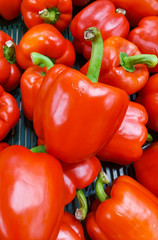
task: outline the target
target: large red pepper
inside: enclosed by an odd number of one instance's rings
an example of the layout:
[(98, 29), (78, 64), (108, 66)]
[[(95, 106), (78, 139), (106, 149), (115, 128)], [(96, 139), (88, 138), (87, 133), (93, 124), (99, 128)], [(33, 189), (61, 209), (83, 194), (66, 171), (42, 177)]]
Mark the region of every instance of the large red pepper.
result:
[(62, 168), (58, 160), (57, 160), (52, 156), (42, 153), (33, 153), (28, 149), (22, 146), (13, 145), (0, 152), (0, 175), (1, 179), (0, 184), (1, 191), (0, 202), (1, 202), (0, 209), (1, 214), (0, 235), (1, 240), (11, 239), (14, 240), (22, 239), (35, 240), (44, 240), (42, 239), (51, 240), (56, 240), (59, 231), (64, 213), (64, 185)]
[(43, 80), (44, 76), (49, 69), (54, 65), (52, 61), (46, 57), (43, 56), (43, 59), (46, 58), (46, 62), (45, 65), (43, 60), (43, 67), (37, 66), (29, 66), (23, 74), (20, 81), (20, 86), (22, 101), (23, 111), (25, 115), (28, 119), (32, 121), (33, 119), (33, 112), (35, 103), (39, 89)]
[(120, 36), (124, 38), (126, 38), (129, 32), (129, 24), (125, 16), (121, 13), (117, 13), (114, 4), (107, 0), (98, 0), (100, 1), (95, 1), (87, 6), (74, 17), (71, 23), (70, 29), (72, 34), (74, 38), (73, 43), (77, 52), (78, 53), (82, 53), (85, 58), (89, 59), (91, 55), (91, 42), (87, 42), (84, 38), (84, 31), (89, 27), (93, 26), (97, 27), (100, 31), (104, 40), (111, 36)]
[(72, 18), (72, 0), (34, 0), (32, 3), (32, 0), (23, 0), (21, 6), (21, 11), (24, 21), (25, 25), (29, 28), (33, 27), (34, 26), (45, 22), (46, 23), (52, 24), (60, 31), (64, 31), (68, 26)]
[(53, 26), (49, 24), (40, 24), (33, 27), (26, 32), (20, 41), (19, 45), (17, 47), (16, 54), (16, 58), (19, 65), (24, 69), (28, 68), (29, 66), (33, 65), (30, 54), (33, 52), (37, 52), (47, 56), (54, 60), (55, 63), (57, 64), (61, 63), (66, 65), (72, 67), (75, 61), (75, 52), (72, 44), (69, 40), (65, 39), (63, 35)]
[(2, 31), (0, 31), (0, 83), (6, 91), (10, 91), (14, 89), (18, 86), (20, 79), (21, 75), (21, 71), (17, 64), (16, 65), (15, 51), (17, 46), (16, 45), (13, 41), (13, 40), (9, 35)]
[(103, 161), (114, 162), (118, 164), (122, 164), (127, 165), (140, 158), (143, 153), (142, 145), (146, 142), (147, 138), (147, 130), (145, 126), (148, 120), (148, 116), (146, 110), (143, 106), (139, 104), (134, 102), (130, 102), (126, 113), (122, 123), (119, 129), (115, 134), (111, 140), (97, 155), (99, 159)]
[(10, 94), (4, 91), (4, 90), (0, 85), (0, 141), (4, 139), (12, 128), (16, 125), (19, 119), (20, 113), (17, 102), (16, 101), (14, 97)]
[(84, 233), (82, 225), (73, 215), (68, 212), (64, 212), (64, 214), (62, 222), (58, 236), (56, 240), (61, 240), (65, 239), (70, 240), (85, 240)]
[[(34, 110), (34, 118), (33, 120), (34, 126), (37, 136), (44, 140), (45, 147), (47, 152), (55, 156), (59, 159), (66, 162), (72, 163), (81, 161), (97, 153), (104, 144), (106, 144), (118, 128), (122, 121), (128, 105), (128, 96), (124, 91), (97, 82), (102, 56), (102, 39), (100, 33), (94, 28), (90, 28), (87, 34), (94, 35), (94, 42), (97, 46), (94, 50), (92, 56), (93, 56), (87, 77), (82, 74), (75, 69), (71, 69), (63, 65), (56, 65), (49, 70), (46, 74), (39, 90)], [(42, 61), (39, 57), (39, 63)]]
[(158, 131), (158, 104), (157, 100), (158, 88), (158, 74), (157, 74), (150, 76), (149, 80), (145, 86), (140, 92), (139, 90), (138, 96), (135, 101), (143, 105), (146, 109), (148, 114), (148, 119), (149, 117), (147, 124), (148, 127), (153, 130)]
[(143, 154), (140, 159), (139, 159), (134, 163), (134, 167), (136, 176), (136, 179), (144, 186), (154, 194), (158, 197), (158, 187), (157, 183), (158, 179), (158, 141), (154, 142), (150, 145), (150, 146), (145, 149)]
[[(101, 82), (113, 86), (120, 88), (126, 91), (130, 95), (137, 92), (144, 87), (148, 80), (149, 72), (147, 68), (144, 64), (145, 64), (149, 67), (153, 67), (156, 66), (158, 60), (155, 55), (141, 54), (137, 46), (131, 42), (121, 37), (113, 36), (104, 41), (103, 59), (100, 73), (99, 78), (99, 82)], [(89, 61), (79, 70), (86, 75), (89, 64)]]
[[(144, 18), (139, 22), (138, 27), (134, 28), (130, 33), (128, 37), (128, 39), (136, 45), (137, 45), (141, 52), (141, 53), (148, 54), (154, 54), (158, 56), (158, 40), (157, 42), (158, 36), (158, 16), (152, 16)], [(150, 72), (158, 72), (158, 65), (157, 63), (156, 67), (150, 69)], [(158, 6), (158, 3), (157, 4)]]
[(134, 0), (130, 1), (124, 0), (111, 0), (115, 5), (118, 8), (122, 8), (127, 11), (126, 12), (127, 19), (129, 20), (131, 26), (133, 27), (137, 26), (137, 25), (142, 18), (149, 16), (154, 16), (158, 15), (158, 4), (157, 0), (138, 0), (140, 1)]
[(0, 14), (3, 18), (7, 20), (11, 20), (17, 17), (20, 13), (20, 9), (22, 0), (9, 0), (5, 1), (1, 0), (0, 3)]
[(137, 239), (141, 240), (145, 240), (149, 239), (156, 240), (158, 239), (158, 199), (150, 192), (135, 180), (128, 176), (121, 176), (114, 180), (110, 192), (110, 196), (107, 196), (103, 188), (103, 183), (108, 183), (108, 182), (104, 175), (100, 174), (97, 181), (96, 186), (96, 192), (101, 202), (96, 210), (88, 214), (86, 224), (87, 230), (92, 240), (117, 240), (115, 239), (123, 240), (128, 239), (133, 240)]

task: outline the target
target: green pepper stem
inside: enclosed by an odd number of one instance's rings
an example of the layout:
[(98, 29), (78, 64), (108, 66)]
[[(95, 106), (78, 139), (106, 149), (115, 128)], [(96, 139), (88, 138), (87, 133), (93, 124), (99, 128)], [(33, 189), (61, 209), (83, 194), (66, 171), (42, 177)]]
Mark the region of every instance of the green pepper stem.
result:
[(93, 27), (89, 27), (84, 33), (84, 39), (88, 41), (92, 41), (92, 49), (90, 61), (88, 70), (86, 75), (93, 83), (98, 82), (99, 75), (102, 61), (103, 55), (103, 40), (100, 32), (97, 28)]
[(153, 139), (152, 135), (148, 133), (147, 137), (146, 142), (149, 143), (153, 141)]
[(32, 52), (31, 55), (31, 57), (33, 64), (43, 67), (45, 66), (47, 67), (47, 71), (52, 67), (54, 66), (54, 63), (47, 57), (43, 55), (36, 52)]
[(5, 59), (11, 64), (14, 64), (16, 62), (15, 53), (15, 47), (14, 43), (10, 40), (8, 40), (3, 47), (3, 51)]
[(105, 192), (104, 188), (103, 187), (104, 184), (109, 184), (109, 182), (110, 182), (108, 177), (107, 174), (106, 175), (104, 171), (101, 171), (98, 175), (97, 180), (95, 186), (95, 188), (96, 194), (100, 201), (102, 202), (109, 198)]
[(60, 14), (60, 13), (56, 7), (52, 7), (54, 8), (44, 9), (40, 11), (39, 12), (40, 17), (46, 22), (44, 23), (54, 24), (58, 21)]
[(128, 56), (128, 54), (121, 52), (120, 53), (120, 62), (121, 66), (125, 68), (126, 71), (130, 72), (134, 72), (135, 70), (134, 65), (139, 64), (144, 64), (148, 66), (146, 67), (152, 68), (156, 66), (158, 62), (158, 59), (156, 55), (148, 54), (141, 54), (132, 56)]
[(34, 147), (29, 150), (33, 152), (36, 153), (46, 153), (46, 150), (44, 145), (40, 145), (35, 147)]
[(79, 208), (77, 210), (76, 208), (75, 216), (77, 219), (81, 221), (85, 219), (87, 215), (88, 209), (87, 200), (82, 190), (81, 189), (76, 191), (76, 196), (79, 204)]

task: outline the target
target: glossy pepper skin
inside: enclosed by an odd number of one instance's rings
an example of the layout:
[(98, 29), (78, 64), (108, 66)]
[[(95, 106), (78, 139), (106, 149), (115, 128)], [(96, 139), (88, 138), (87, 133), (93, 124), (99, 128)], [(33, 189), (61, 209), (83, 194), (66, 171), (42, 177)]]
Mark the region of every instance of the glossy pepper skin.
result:
[(136, 27), (141, 19), (148, 16), (156, 16), (158, 13), (158, 4), (157, 0), (138, 0), (140, 1), (135, 0), (131, 1), (121, 0), (111, 0), (115, 5), (117, 8), (121, 8), (125, 10), (126, 10), (126, 14), (128, 21), (129, 19), (130, 24), (132, 27)]
[(104, 40), (112, 36), (120, 36), (124, 38), (126, 38), (129, 32), (129, 24), (126, 18), (123, 14), (119, 13), (116, 13), (116, 9), (113, 3), (107, 0), (98, 0), (90, 4), (79, 12), (73, 19), (71, 23), (70, 28), (72, 34), (74, 38), (73, 42), (75, 49), (77, 53), (82, 53), (85, 58), (89, 59), (91, 55), (91, 42), (87, 42), (84, 38), (84, 32), (88, 27), (93, 26), (97, 27), (100, 31), (102, 35), (103, 40)]
[[(135, 70), (132, 72), (127, 71), (123, 66), (121, 66), (120, 52), (122, 52), (128, 54), (129, 56), (133, 56), (141, 54), (141, 53), (136, 45), (129, 41), (121, 37), (115, 36), (113, 36), (104, 41), (103, 59), (100, 72), (99, 78), (99, 82), (120, 88), (126, 91), (128, 95), (135, 93), (145, 86), (148, 80), (149, 74), (149, 72), (147, 68), (144, 64), (141, 64), (135, 65)], [(89, 61), (79, 70), (84, 74), (86, 74), (89, 65)]]
[(0, 162), (1, 190), (3, 193), (0, 198), (1, 204), (0, 210), (1, 214), (0, 239), (4, 240), (8, 239), (17, 240), (25, 239), (32, 240), (44, 240), (42, 239), (51, 240), (56, 240), (61, 225), (64, 212), (64, 185), (62, 168), (58, 160), (48, 154), (40, 153), (33, 153), (28, 149), (22, 146), (13, 145), (0, 152)]
[(86, 227), (89, 234), (92, 240), (119, 240), (128, 239), (133, 240), (137, 239), (142, 240), (150, 239), (155, 240), (158, 238), (158, 201), (156, 197), (150, 192), (135, 180), (133, 178), (124, 175), (119, 177), (115, 179), (111, 188), (110, 199), (101, 202), (97, 210), (92, 212), (88, 214), (86, 222)]
[[(82, 161), (88, 157), (95, 155), (103, 145), (107, 143), (109, 139), (119, 127), (122, 121), (128, 105), (128, 95), (123, 91), (97, 82), (102, 59), (103, 43), (101, 35), (98, 29), (92, 27), (87, 30), (85, 35), (93, 41), (93, 52), (87, 77), (74, 69), (69, 68), (63, 65), (54, 65), (46, 74), (39, 90), (34, 109), (33, 123), (36, 134), (44, 143), (47, 152), (55, 156), (60, 160), (69, 163), (73, 163)], [(32, 59), (39, 54), (36, 53), (32, 53)], [(38, 60), (37, 62), (41, 63), (41, 55)]]
[(1, 0), (0, 3), (0, 14), (4, 19), (8, 20), (8, 21), (13, 19), (17, 17), (20, 13), (20, 9), (22, 0), (9, 0), (5, 1)]
[(33, 27), (26, 32), (22, 38), (18, 46), (17, 45), (16, 57), (18, 64), (24, 69), (28, 68), (28, 67), (33, 65), (30, 55), (33, 52), (37, 52), (47, 56), (48, 57), (52, 59), (54, 59), (55, 63), (57, 64), (61, 63), (70, 67), (72, 67), (75, 61), (75, 52), (72, 44), (69, 40), (65, 39), (61, 33), (53, 26), (45, 23), (46, 24), (40, 24)]
[(158, 88), (158, 74), (153, 74), (149, 79), (149, 80), (145, 86), (140, 92), (139, 90), (138, 96), (135, 101), (141, 104), (146, 108), (148, 115), (149, 120), (148, 118), (147, 126), (151, 129), (157, 132), (158, 130), (158, 109), (157, 111), (158, 104), (157, 100)]
[(10, 91), (14, 89), (18, 86), (20, 80), (21, 74), (22, 73), (20, 67), (17, 65), (15, 55), (16, 47), (17, 47), (12, 38), (6, 33), (2, 31), (0, 31), (0, 83), (6, 91)]
[(55, 156), (60, 160), (71, 163), (78, 162), (86, 158), (95, 154), (103, 145), (107, 143), (109, 139), (120, 125), (126, 111), (128, 103), (128, 98), (125, 92), (119, 89), (99, 83), (93, 83), (85, 76), (76, 70), (58, 64), (50, 69), (45, 76), (38, 93), (37, 100), (35, 104), (33, 120), (34, 128), (37, 136), (44, 140), (45, 147), (47, 152)]
[[(158, 28), (157, 30), (158, 22), (158, 16), (150, 16), (145, 18), (144, 18), (139, 22), (138, 26), (131, 31), (128, 37), (129, 41), (133, 42), (136, 46), (137, 45), (141, 53), (148, 54), (154, 54), (158, 56), (158, 41), (157, 43), (158, 36)], [(156, 65), (156, 67), (150, 69), (150, 72), (154, 72), (157, 73), (158, 71), (158, 65)], [(158, 3), (157, 4), (158, 6)]]
[(23, 0), (21, 6), (21, 11), (24, 21), (24, 22), (28, 29), (34, 26), (45, 22), (51, 24), (52, 24), (60, 31), (64, 31), (68, 26), (72, 18), (72, 0), (43, 0), (34, 0), (36, 1), (28, 0)]
[(102, 167), (100, 162), (98, 158), (94, 156), (92, 156), (81, 162), (72, 164), (68, 164), (63, 162), (61, 162), (61, 164), (63, 168), (63, 172), (65, 187), (65, 205), (66, 205), (72, 201), (75, 197), (76, 193), (76, 189), (82, 189), (87, 187), (94, 181), (101, 170)]
[(145, 149), (143, 154), (140, 159), (137, 160), (134, 164), (134, 168), (136, 176), (137, 181), (138, 181), (145, 187), (155, 195), (158, 197), (158, 187), (156, 183), (157, 183), (157, 178), (158, 160), (158, 141), (154, 142), (153, 142), (150, 146)]
[(4, 91), (4, 90), (0, 85), (0, 107), (1, 105), (0, 112), (0, 141), (1, 141), (6, 137), (9, 132), (17, 123), (19, 119), (20, 113), (18, 105), (14, 97), (10, 94)]
[(111, 140), (97, 155), (101, 161), (105, 161), (112, 162), (119, 164), (127, 165), (135, 161), (141, 157), (143, 153), (142, 145), (146, 142), (148, 131), (147, 133), (147, 129), (145, 126), (148, 120), (148, 115), (146, 109), (140, 104), (133, 102), (130, 101), (129, 104), (127, 111), (120, 127)]
[(58, 236), (56, 240), (61, 240), (65, 239), (74, 240), (85, 240), (84, 232), (83, 229), (82, 225), (73, 215), (68, 212), (64, 212), (64, 214), (62, 222)]

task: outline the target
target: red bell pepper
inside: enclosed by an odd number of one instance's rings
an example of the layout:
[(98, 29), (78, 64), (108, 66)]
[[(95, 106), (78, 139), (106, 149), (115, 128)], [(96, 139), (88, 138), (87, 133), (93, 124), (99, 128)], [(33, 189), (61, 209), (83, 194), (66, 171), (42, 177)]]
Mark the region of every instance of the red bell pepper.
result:
[(47, 56), (52, 59), (53, 59), (56, 64), (57, 64), (61, 63), (66, 65), (72, 67), (75, 61), (75, 52), (72, 44), (69, 40), (65, 39), (61, 33), (53, 26), (49, 24), (40, 24), (33, 27), (26, 32), (20, 41), (19, 45), (17, 47), (16, 54), (16, 58), (19, 65), (24, 69), (28, 68), (29, 66), (33, 65), (30, 54), (33, 52), (37, 52)]
[(64, 212), (64, 185), (62, 168), (58, 160), (57, 160), (52, 156), (42, 153), (33, 153), (28, 149), (22, 146), (13, 145), (0, 152), (0, 173), (1, 179), (0, 183), (1, 193), (0, 199), (1, 203), (0, 208), (1, 215), (0, 234), (0, 239), (3, 240), (9, 239), (15, 240), (19, 239), (38, 240), (49, 239), (55, 240), (59, 232)]
[[(148, 54), (156, 54), (154, 55), (158, 56), (158, 40), (157, 42), (158, 36), (158, 16), (152, 16), (144, 18), (139, 22), (138, 27), (134, 28), (130, 33), (128, 37), (128, 39), (136, 45), (137, 45), (141, 52), (141, 53)], [(158, 65), (157, 63), (156, 67), (150, 69), (150, 72), (158, 72)], [(158, 6), (158, 3), (157, 4)]]
[(111, 0), (115, 5), (117, 8), (121, 8), (125, 10), (127, 14), (126, 14), (128, 21), (129, 19), (130, 24), (132, 27), (136, 27), (141, 19), (148, 16), (154, 16), (158, 15), (158, 4), (157, 0), (138, 0), (140, 1), (134, 0), (130, 1), (124, 0)]
[(146, 109), (148, 114), (148, 119), (149, 117), (147, 124), (148, 127), (153, 130), (158, 131), (158, 105), (157, 101), (158, 87), (158, 74), (153, 74), (149, 79), (149, 80), (145, 86), (140, 92), (139, 90), (138, 96), (135, 101), (143, 105)]
[(46, 23), (52, 24), (60, 31), (64, 31), (68, 26), (72, 18), (72, 0), (34, 0), (32, 3), (32, 0), (23, 0), (21, 6), (21, 11), (24, 21), (25, 25), (29, 28), (33, 27), (34, 26), (45, 22)]
[(0, 124), (0, 141), (1, 141), (6, 137), (9, 132), (17, 123), (19, 119), (20, 113), (17, 102), (16, 101), (14, 97), (10, 94), (4, 91), (4, 90), (1, 85), (0, 88)]
[(62, 222), (58, 236), (56, 240), (61, 240), (65, 239), (72, 240), (85, 240), (83, 228), (81, 223), (71, 214), (67, 212), (64, 212), (64, 214)]
[(82, 53), (85, 58), (89, 59), (91, 55), (91, 42), (87, 42), (84, 38), (84, 32), (87, 28), (92, 26), (97, 27), (100, 31), (104, 40), (110, 37), (111, 36), (120, 36), (124, 38), (126, 38), (129, 32), (129, 24), (126, 18), (123, 14), (119, 13), (117, 13), (115, 7), (113, 3), (107, 0), (98, 0), (90, 4), (78, 13), (73, 19), (71, 23), (70, 29), (72, 34), (74, 38), (73, 43), (77, 53)]
[(158, 169), (158, 141), (154, 142), (150, 145), (150, 146), (145, 149), (143, 155), (134, 163), (134, 167), (136, 176), (136, 179), (144, 186), (149, 190), (155, 195), (158, 197), (158, 187), (157, 183), (158, 179), (158, 173), (157, 175)]
[(148, 116), (145, 108), (141, 105), (137, 103), (133, 102), (129, 102), (129, 105), (126, 113), (122, 123), (119, 129), (115, 134), (109, 143), (106, 145), (104, 147), (97, 155), (101, 161), (115, 162), (114, 163), (127, 165), (140, 158), (143, 153), (142, 145), (146, 142), (148, 133), (146, 128), (145, 125), (146, 124), (148, 120)]
[[(28, 68), (26, 70), (23, 74), (20, 81), (20, 86), (22, 101), (23, 110), (24, 114), (28, 119), (32, 121), (33, 119), (33, 113), (36, 97), (37, 99), (37, 94), (38, 92), (44, 77), (44, 76), (49, 69), (54, 65), (52, 61), (50, 59), (46, 58), (46, 63), (42, 66), (44, 67), (36, 66), (31, 66)], [(43, 59), (45, 59), (45, 56), (43, 56)]]
[(101, 202), (96, 211), (90, 212), (87, 217), (86, 225), (88, 233), (92, 240), (105, 240), (128, 239), (133, 240), (137, 239), (142, 240), (148, 239), (157, 240), (158, 238), (158, 199), (149, 191), (132, 178), (128, 176), (121, 176), (115, 179), (111, 187), (110, 196), (107, 196), (103, 188), (103, 183), (108, 183), (103, 174), (100, 174), (97, 181), (96, 186), (96, 192)]
[[(137, 92), (144, 87), (148, 80), (149, 72), (147, 68), (144, 64), (145, 64), (149, 67), (153, 67), (157, 65), (158, 60), (155, 55), (141, 54), (137, 46), (131, 42), (123, 38), (115, 36), (113, 36), (104, 41), (104, 46), (103, 59), (100, 73), (99, 78), (99, 82), (103, 83), (120, 88), (126, 91), (130, 95)], [(89, 65), (89, 61), (79, 70), (84, 74), (86, 74)]]
[(1, 0), (0, 3), (0, 14), (3, 18), (7, 20), (11, 20), (17, 17), (20, 13), (20, 9), (22, 0), (9, 0), (5, 1)]
[[(45, 147), (47, 152), (55, 156), (62, 161), (69, 162), (69, 163), (80, 162), (88, 157), (96, 154), (104, 144), (108, 142), (110, 137), (112, 136), (119, 127), (122, 121), (128, 105), (128, 96), (124, 91), (97, 82), (102, 56), (102, 40), (101, 35), (96, 28), (90, 28), (86, 35), (94, 35), (94, 49), (88, 74), (85, 76), (76, 70), (75, 69), (71, 69), (63, 65), (56, 65), (49, 70), (45, 76), (38, 93), (35, 105), (33, 121), (35, 131), (38, 137), (44, 140)], [(39, 57), (39, 63), (42, 61)]]
[(65, 188), (65, 205), (66, 205), (71, 202), (74, 198), (76, 194), (76, 189), (82, 189), (87, 187), (94, 181), (101, 170), (102, 167), (100, 162), (98, 158), (94, 156), (91, 157), (81, 162), (72, 164), (68, 164), (63, 162), (61, 162), (63, 169)]
[(15, 55), (16, 45), (13, 41), (13, 40), (9, 35), (2, 31), (0, 31), (0, 83), (6, 91), (10, 91), (14, 89), (18, 86), (20, 79), (21, 75), (21, 71), (17, 64), (16, 65), (16, 60)]
[[(62, 162), (61, 163), (63, 169), (63, 173), (65, 188), (65, 205), (69, 204), (75, 197), (76, 195), (76, 189), (82, 189), (87, 187), (94, 181), (101, 170), (102, 167), (100, 162), (98, 158), (94, 156), (92, 156), (81, 162), (77, 163), (69, 164)], [(39, 149), (38, 151), (47, 153), (46, 152), (44, 145), (40, 145), (37, 147), (35, 147), (35, 149)], [(40, 139), (38, 139), (38, 143), (43, 144), (43, 141)]]
[(82, 6), (84, 6), (88, 4), (91, 0), (72, 0), (73, 5), (81, 7)]

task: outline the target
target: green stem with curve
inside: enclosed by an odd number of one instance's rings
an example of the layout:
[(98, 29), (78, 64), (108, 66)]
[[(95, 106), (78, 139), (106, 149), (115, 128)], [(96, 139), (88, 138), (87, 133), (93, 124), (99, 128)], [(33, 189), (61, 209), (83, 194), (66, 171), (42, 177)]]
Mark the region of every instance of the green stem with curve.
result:
[(99, 74), (100, 72), (103, 55), (103, 40), (100, 32), (97, 28), (93, 27), (89, 27), (84, 33), (84, 39), (88, 41), (92, 41), (92, 49), (90, 61), (87, 73), (86, 77), (87, 76), (93, 83), (98, 82)]
[(79, 208), (76, 209), (75, 216), (77, 219), (81, 221), (85, 219), (87, 215), (88, 209), (87, 200), (84, 194), (84, 192), (80, 189), (81, 190), (76, 190), (76, 196), (79, 204)]
[(98, 174), (97, 180), (95, 186), (95, 188), (96, 194), (100, 201), (102, 202), (109, 198), (105, 192), (103, 185), (105, 184), (109, 184), (109, 181), (110, 183), (108, 176), (104, 173), (106, 172), (102, 171)]

